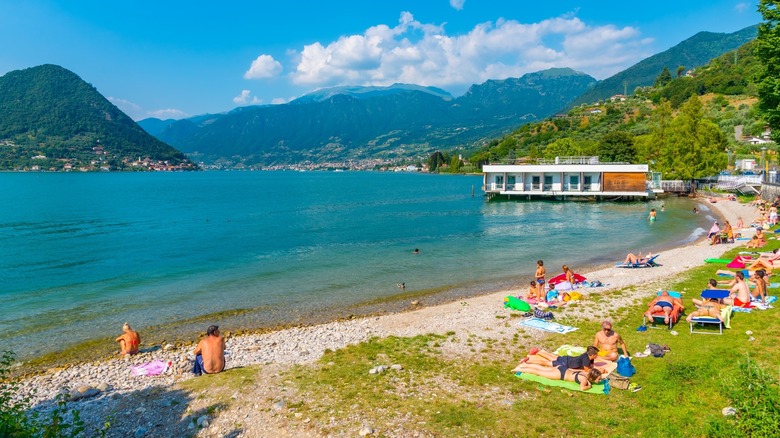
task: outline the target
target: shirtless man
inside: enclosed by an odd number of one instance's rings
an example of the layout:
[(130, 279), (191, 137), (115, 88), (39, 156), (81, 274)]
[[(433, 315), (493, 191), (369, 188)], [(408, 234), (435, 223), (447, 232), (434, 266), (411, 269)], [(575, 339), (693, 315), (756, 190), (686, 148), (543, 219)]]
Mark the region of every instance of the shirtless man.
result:
[(119, 343), (121, 350), (120, 355), (124, 355), (128, 354), (132, 355), (138, 353), (140, 344), (140, 337), (138, 333), (132, 329), (130, 325), (126, 322), (122, 325), (123, 334), (116, 339), (115, 342)]
[(755, 288), (751, 293), (752, 297), (757, 299), (760, 298), (762, 303), (765, 303), (766, 299), (766, 294), (768, 285), (767, 281), (766, 272), (762, 269), (758, 269), (755, 273), (750, 279), (751, 282), (755, 284)]
[(748, 305), (750, 302), (750, 291), (748, 286), (744, 279), (744, 274), (739, 271), (735, 273), (734, 284), (731, 288), (729, 297), (723, 299), (724, 303), (733, 305), (737, 307), (742, 307)]
[(213, 325), (207, 328), (207, 336), (200, 341), (193, 352), (196, 356), (192, 373), (199, 377), (202, 373), (211, 374), (222, 372), (225, 366), (225, 359), (224, 355), (225, 347), (225, 343), (224, 338), (219, 334), (218, 326)]
[(537, 294), (540, 299), (545, 296), (545, 292), (546, 292), (544, 288), (546, 271), (543, 265), (543, 260), (538, 260), (536, 269), (535, 276), (537, 283)]
[(674, 308), (674, 304), (678, 304), (682, 308), (682, 304), (680, 300), (670, 295), (668, 291), (662, 291), (660, 295), (659, 295), (650, 303), (649, 308), (644, 314), (644, 315), (648, 321), (652, 321), (654, 313), (660, 312), (664, 312), (664, 323), (669, 324), (670, 315)]
[(617, 349), (618, 345), (622, 348), (624, 355), (628, 357), (628, 352), (627, 347), (621, 336), (612, 330), (612, 324), (608, 319), (602, 322), (602, 330), (596, 333), (593, 346), (599, 348), (599, 352), (598, 355), (603, 357), (608, 360), (615, 361), (618, 357)]

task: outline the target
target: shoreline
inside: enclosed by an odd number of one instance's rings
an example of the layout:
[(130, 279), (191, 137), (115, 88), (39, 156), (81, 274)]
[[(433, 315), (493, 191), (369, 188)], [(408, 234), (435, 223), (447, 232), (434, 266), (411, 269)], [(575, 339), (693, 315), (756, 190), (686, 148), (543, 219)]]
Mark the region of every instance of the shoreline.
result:
[[(508, 311), (502, 306), (505, 295), (525, 294), (525, 288), (508, 288), (440, 303), (415, 305), (416, 298), (405, 294), (393, 301), (404, 305), (397, 311), (342, 318), (317, 324), (294, 325), (275, 329), (239, 331), (223, 325), (227, 343), (226, 369), (255, 365), (276, 365), (310, 364), (320, 358), (326, 350), (335, 350), (376, 337), (398, 336), (405, 337), (431, 333), (453, 333), (464, 339), (471, 335), (491, 337), (508, 337), (522, 329), (496, 330), (496, 320), (508, 317)], [(56, 365), (44, 370), (23, 374), (19, 394), (30, 398), (31, 404), (49, 405), (62, 387), (108, 387), (110, 392), (126, 393), (156, 386), (170, 387), (179, 381), (190, 379), (188, 354), (194, 348), (194, 342), (171, 344), (167, 342), (134, 356), (122, 357), (102, 357)], [(703, 238), (692, 243), (658, 252), (660, 266), (652, 268), (620, 269), (608, 264), (584, 273), (588, 279), (602, 281), (603, 287), (577, 289), (586, 301), (590, 296), (630, 287), (647, 289), (632, 296), (609, 297), (610, 305), (590, 306), (563, 306), (556, 311), (556, 319), (566, 323), (566, 318), (593, 321), (609, 318), (620, 309), (646, 297), (674, 276), (704, 263), (704, 258), (717, 257), (733, 245), (711, 245)], [(738, 217), (751, 218), (754, 210), (753, 206), (725, 200), (715, 204), (708, 204), (715, 214), (734, 223)], [(133, 378), (129, 366), (146, 363), (157, 359), (171, 362), (171, 371), (155, 378)], [(528, 330), (529, 342), (539, 342), (548, 335), (544, 332)], [(550, 271), (549, 278), (558, 273)]]

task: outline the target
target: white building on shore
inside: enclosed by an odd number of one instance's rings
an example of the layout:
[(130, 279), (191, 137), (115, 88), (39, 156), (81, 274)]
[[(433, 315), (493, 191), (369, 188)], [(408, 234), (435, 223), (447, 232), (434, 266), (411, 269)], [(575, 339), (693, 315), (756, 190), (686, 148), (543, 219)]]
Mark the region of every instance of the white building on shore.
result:
[(623, 199), (646, 199), (660, 192), (660, 174), (654, 174), (652, 180), (647, 180), (650, 175), (648, 164), (602, 163), (598, 157), (556, 157), (555, 160), (540, 160), (535, 164), (492, 164), (483, 166), (483, 190), (489, 198), (500, 195), (510, 199), (537, 199), (544, 198), (582, 200), (606, 199), (610, 200)]

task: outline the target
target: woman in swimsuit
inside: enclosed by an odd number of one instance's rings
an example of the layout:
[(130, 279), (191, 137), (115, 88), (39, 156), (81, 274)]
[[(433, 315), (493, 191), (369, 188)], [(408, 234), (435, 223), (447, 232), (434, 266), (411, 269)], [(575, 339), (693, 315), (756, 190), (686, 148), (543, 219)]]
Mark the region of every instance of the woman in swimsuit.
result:
[(564, 366), (550, 367), (539, 365), (524, 363), (513, 370), (523, 373), (533, 374), (553, 380), (561, 380), (574, 382), (579, 384), (582, 391), (586, 391), (590, 389), (593, 383), (598, 383), (602, 378), (602, 374), (600, 370), (593, 368), (588, 371), (576, 370), (568, 369)]
[(701, 316), (706, 316), (716, 318), (722, 321), (721, 312), (721, 306), (716, 298), (710, 298), (710, 299), (703, 301), (700, 307), (695, 311), (688, 315), (686, 319), (687, 322), (691, 322), (694, 317)]

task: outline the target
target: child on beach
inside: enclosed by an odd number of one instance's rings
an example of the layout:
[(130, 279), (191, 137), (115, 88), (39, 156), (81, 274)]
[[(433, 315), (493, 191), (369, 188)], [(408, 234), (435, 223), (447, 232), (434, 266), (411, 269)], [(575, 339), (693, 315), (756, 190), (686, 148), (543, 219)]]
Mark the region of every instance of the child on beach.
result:
[(537, 266), (535, 274), (537, 285), (537, 294), (541, 300), (543, 299), (545, 292), (544, 286), (545, 282), (545, 278), (546, 272), (542, 260), (537, 260)]
[(538, 298), (538, 290), (536, 281), (532, 280), (530, 283), (528, 291), (526, 295), (526, 299), (533, 299)]

